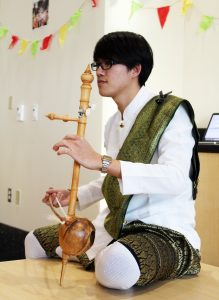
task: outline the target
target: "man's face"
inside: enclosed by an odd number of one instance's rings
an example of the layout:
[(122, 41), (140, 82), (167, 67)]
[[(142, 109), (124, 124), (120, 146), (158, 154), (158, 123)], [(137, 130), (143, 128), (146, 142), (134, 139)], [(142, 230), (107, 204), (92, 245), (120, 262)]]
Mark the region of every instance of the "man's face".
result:
[[(97, 79), (97, 83), (100, 95), (103, 96), (108, 97), (117, 98), (123, 93), (127, 91), (130, 86), (130, 82), (132, 77), (130, 72), (126, 66), (118, 63), (119, 64), (113, 64), (109, 69), (105, 70), (100, 65), (96, 71)], [(104, 59), (97, 62), (100, 63), (104, 63)]]

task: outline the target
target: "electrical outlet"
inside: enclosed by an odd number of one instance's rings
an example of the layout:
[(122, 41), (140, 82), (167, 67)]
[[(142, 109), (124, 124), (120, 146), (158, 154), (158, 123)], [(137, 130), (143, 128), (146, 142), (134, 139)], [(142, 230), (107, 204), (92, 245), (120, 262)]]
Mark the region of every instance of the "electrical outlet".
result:
[(16, 111), (16, 120), (21, 122), (25, 121), (24, 120), (25, 107), (24, 104), (21, 104), (17, 106)]
[(21, 191), (20, 190), (16, 190), (15, 193), (15, 203), (16, 205), (20, 205), (21, 199)]
[(11, 96), (9, 96), (8, 101), (8, 110), (12, 110), (13, 108), (13, 97)]
[(34, 121), (38, 121), (38, 115), (39, 111), (38, 104), (33, 104), (32, 109), (32, 120)]
[(12, 201), (12, 188), (8, 188), (7, 200), (10, 204)]

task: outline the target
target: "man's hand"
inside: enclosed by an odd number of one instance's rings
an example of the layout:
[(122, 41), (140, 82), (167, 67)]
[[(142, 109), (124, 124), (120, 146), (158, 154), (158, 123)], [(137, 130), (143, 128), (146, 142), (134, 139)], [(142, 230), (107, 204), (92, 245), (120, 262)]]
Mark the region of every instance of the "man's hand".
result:
[(76, 135), (66, 135), (61, 141), (57, 143), (53, 146), (53, 150), (57, 152), (58, 155), (68, 155), (74, 159), (76, 161), (82, 166), (88, 169), (92, 170), (96, 170), (100, 171), (102, 166), (102, 164), (101, 155), (97, 153), (85, 139), (80, 137)]
[(51, 196), (52, 202), (54, 207), (58, 207), (60, 206), (58, 204), (56, 199), (57, 197), (62, 207), (68, 206), (69, 201), (70, 191), (69, 190), (59, 189), (55, 189), (51, 187), (46, 191), (46, 192), (42, 200), (45, 204), (49, 205), (49, 199)]

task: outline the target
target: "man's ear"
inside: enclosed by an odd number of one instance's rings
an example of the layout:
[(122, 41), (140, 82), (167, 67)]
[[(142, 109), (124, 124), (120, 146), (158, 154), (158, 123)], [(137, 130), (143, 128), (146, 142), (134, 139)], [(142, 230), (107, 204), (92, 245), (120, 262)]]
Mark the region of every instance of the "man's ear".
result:
[(141, 64), (138, 64), (134, 67), (133, 67), (131, 71), (132, 71), (132, 76), (135, 77), (139, 76), (140, 73), (142, 68)]

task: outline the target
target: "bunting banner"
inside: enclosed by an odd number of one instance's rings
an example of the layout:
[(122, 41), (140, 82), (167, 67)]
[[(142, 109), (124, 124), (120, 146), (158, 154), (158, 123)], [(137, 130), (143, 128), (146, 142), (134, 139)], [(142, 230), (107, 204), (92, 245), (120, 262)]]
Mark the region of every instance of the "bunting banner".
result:
[(39, 45), (39, 41), (37, 40), (36, 40), (32, 42), (31, 46), (31, 50), (32, 56), (35, 56), (38, 50)]
[(4, 27), (0, 27), (0, 40), (2, 38), (7, 34), (8, 30), (8, 29)]
[(97, 5), (97, 0), (91, 0), (92, 2), (92, 7), (96, 7)]
[[(57, 31), (50, 34), (46, 36), (39, 40), (29, 40), (16, 34), (10, 32), (8, 28), (0, 23), (0, 43), (6, 36), (10, 34), (10, 38), (11, 40), (8, 49), (15, 49), (19, 44), (18, 53), (19, 55), (23, 55), (29, 47), (31, 53), (34, 58), (38, 51), (44, 51), (49, 49), (53, 41), (55, 36), (58, 36), (58, 43), (60, 47), (63, 47), (68, 35), (68, 32), (74, 28), (78, 25), (81, 19), (83, 12), (83, 8), (86, 3), (89, 2), (92, 8), (97, 8), (98, 4), (98, 0), (83, 0), (83, 1), (79, 8), (72, 14), (67, 22), (60, 27)], [(196, 9), (200, 15), (200, 21), (198, 25), (200, 32), (204, 32), (208, 30), (217, 22), (214, 21), (219, 21), (219, 17), (215, 16), (211, 16), (201, 12), (197, 7), (199, 0), (173, 0), (172, 4), (160, 7), (149, 7), (143, 2), (147, 3), (147, 0), (130, 0), (130, 11), (129, 20), (131, 20), (140, 10), (145, 9), (151, 9), (156, 11), (159, 21), (160, 25), (162, 29), (164, 28), (171, 9), (173, 6), (180, 3), (181, 5), (181, 13), (185, 18), (189, 11)]]
[[(48, 50), (55, 36), (58, 36), (58, 42), (61, 48), (64, 44), (66, 40), (68, 32), (74, 28), (78, 25), (81, 19), (82, 14), (84, 5), (88, 2), (89, 2), (92, 8), (97, 7), (97, 1), (89, 0), (84, 0), (81, 5), (73, 14), (66, 23), (61, 26), (56, 32), (52, 33), (40, 40), (29, 40), (23, 37), (20, 37), (15, 34), (11, 34), (11, 41), (8, 47), (8, 49), (13, 49), (18, 43), (19, 45), (18, 55), (23, 55), (26, 51), (29, 46), (30, 50), (30, 51), (33, 57), (36, 56), (36, 55), (39, 50), (42, 51)], [(7, 36), (10, 32), (8, 28), (0, 24), (0, 40)]]
[[(181, 12), (182, 16), (186, 16), (191, 9), (195, 9), (198, 11), (199, 14), (201, 14), (199, 28), (201, 32), (208, 30), (214, 23), (215, 20), (219, 20), (219, 17), (209, 16), (204, 15), (206, 14), (202, 14), (199, 9), (196, 9), (197, 5), (196, 4), (195, 2), (195, 6), (193, 0), (177, 0), (175, 1), (173, 0), (172, 4), (160, 7), (156, 7), (156, 6), (153, 7), (142, 4), (142, 0), (131, 0), (130, 14), (129, 19), (131, 19), (136, 13), (142, 9), (155, 10), (157, 11), (158, 16), (161, 27), (163, 29), (170, 11), (173, 6), (177, 4), (181, 3)], [(198, 0), (194, 1), (197, 2), (198, 4)]]
[(53, 35), (51, 33), (50, 35), (45, 37), (42, 42), (42, 47), (41, 45), (40, 50), (44, 50), (48, 49), (49, 46), (52, 40)]
[(164, 6), (166, 7), (161, 7), (157, 8), (157, 11), (161, 27), (163, 28), (167, 18), (168, 12), (169, 14), (170, 6)]
[(11, 42), (9, 46), (9, 49), (15, 48), (13, 47), (18, 43), (19, 39), (19, 37), (15, 35), (12, 35), (11, 38)]
[(209, 28), (210, 28), (213, 23), (214, 19), (214, 17), (210, 16), (202, 16), (199, 27), (200, 31), (203, 32), (207, 30)]
[(191, 9), (193, 5), (193, 1), (191, 0), (183, 0), (182, 7), (182, 9), (181, 10), (183, 15), (186, 15), (189, 9)]
[(28, 41), (23, 39), (24, 40), (21, 40), (20, 48), (18, 52), (19, 55), (22, 55), (26, 49), (28, 45)]
[(80, 21), (81, 16), (82, 12), (81, 9), (78, 10), (73, 14), (74, 15), (70, 17), (69, 22), (69, 27), (70, 29), (77, 26), (77, 25)]
[(131, 10), (129, 19), (131, 19), (134, 14), (139, 10), (144, 7), (142, 3), (136, 2), (138, 1), (133, 0), (131, 4)]
[(66, 39), (69, 26), (68, 24), (65, 24), (60, 28), (59, 33), (59, 45), (62, 47)]

